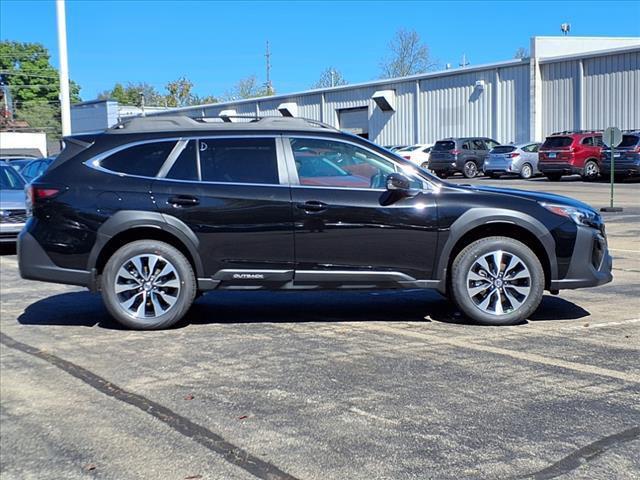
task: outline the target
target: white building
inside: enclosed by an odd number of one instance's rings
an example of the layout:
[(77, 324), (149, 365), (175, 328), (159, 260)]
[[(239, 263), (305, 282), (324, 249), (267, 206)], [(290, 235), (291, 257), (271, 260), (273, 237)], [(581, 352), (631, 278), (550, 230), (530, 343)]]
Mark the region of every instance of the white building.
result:
[(412, 76), (275, 96), (166, 110), (155, 114), (182, 112), (193, 117), (225, 117), (234, 122), (233, 116), (298, 116), (318, 120), (366, 137), (382, 145), (421, 143), (431, 143), (448, 136), (489, 136), (501, 142), (541, 140), (549, 133), (566, 130), (602, 129), (614, 125), (623, 129), (640, 128), (640, 38), (567, 37), (535, 37), (531, 38), (531, 57)]

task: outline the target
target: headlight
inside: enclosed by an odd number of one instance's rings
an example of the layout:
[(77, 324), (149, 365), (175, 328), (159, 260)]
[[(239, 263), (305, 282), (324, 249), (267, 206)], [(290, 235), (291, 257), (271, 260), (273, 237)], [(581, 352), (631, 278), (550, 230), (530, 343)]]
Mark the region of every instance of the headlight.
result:
[(545, 208), (555, 214), (569, 218), (579, 225), (583, 225), (595, 228), (599, 228), (601, 221), (600, 215), (594, 211), (577, 207), (544, 203), (539, 203)]

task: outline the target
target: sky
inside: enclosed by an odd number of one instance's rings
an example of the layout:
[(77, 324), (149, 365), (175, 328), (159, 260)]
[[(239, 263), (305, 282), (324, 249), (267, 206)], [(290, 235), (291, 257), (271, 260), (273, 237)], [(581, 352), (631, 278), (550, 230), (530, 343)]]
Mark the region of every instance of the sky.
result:
[[(322, 71), (331, 66), (340, 71), (351, 84), (380, 78), (380, 61), (388, 54), (388, 43), (399, 28), (416, 30), (442, 68), (447, 62), (457, 68), (464, 54), (472, 66), (511, 59), (519, 47), (529, 48), (530, 37), (560, 35), (560, 24), (569, 22), (572, 36), (640, 36), (640, 1), (348, 1), (244, 2), (192, 1), (129, 1), (67, 0), (66, 7), (70, 78), (80, 84), (83, 101), (92, 99), (118, 82), (147, 82), (162, 92), (167, 82), (184, 75), (193, 82), (196, 94), (220, 96), (231, 91), (238, 80), (255, 74), (260, 82), (265, 82), (265, 45), (267, 40), (271, 43), (272, 82), (278, 94), (307, 90), (316, 82)], [(43, 43), (51, 52), (54, 65), (58, 66), (55, 0), (0, 0), (0, 40)]]

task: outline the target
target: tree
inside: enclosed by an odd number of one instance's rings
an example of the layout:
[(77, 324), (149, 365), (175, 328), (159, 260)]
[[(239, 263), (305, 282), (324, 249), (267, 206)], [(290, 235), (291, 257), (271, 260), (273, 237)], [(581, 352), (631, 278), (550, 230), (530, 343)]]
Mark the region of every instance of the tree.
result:
[(184, 76), (182, 76), (176, 80), (169, 82), (165, 87), (168, 93), (166, 97), (166, 104), (171, 107), (182, 107), (192, 104), (193, 96), (191, 92), (194, 84)]
[(521, 59), (529, 57), (529, 51), (525, 48), (521, 47), (517, 49), (514, 55), (514, 58), (519, 59)]
[(333, 67), (329, 67), (322, 72), (317, 82), (311, 86), (314, 88), (327, 88), (342, 85), (347, 85), (348, 81), (343, 77), (342, 73)]
[[(32, 128), (46, 129), (51, 141), (59, 137), (61, 133), (60, 108), (59, 98), (60, 92), (58, 70), (51, 65), (49, 51), (40, 43), (26, 43), (11, 41), (1, 41), (0, 46), (0, 74), (3, 78), (3, 82), (9, 91), (15, 118), (27, 121)], [(81, 102), (79, 85), (70, 80), (70, 96), (71, 102)]]
[(229, 100), (254, 98), (273, 95), (276, 93), (272, 88), (270, 92), (267, 86), (258, 84), (255, 74), (238, 81), (231, 92), (227, 93), (226, 98)]
[(390, 55), (381, 61), (380, 65), (382, 78), (390, 78), (406, 76), (425, 72), (433, 70), (437, 67), (437, 63), (431, 56), (429, 47), (421, 41), (419, 34), (414, 30), (399, 29), (389, 44)]
[(123, 105), (131, 105), (140, 106), (141, 102), (141, 94), (144, 95), (145, 105), (150, 106), (165, 106), (165, 97), (157, 91), (155, 87), (145, 82), (137, 82), (139, 83), (128, 82), (125, 87), (120, 83), (116, 83), (112, 89), (103, 92), (98, 95), (98, 99), (112, 99)]

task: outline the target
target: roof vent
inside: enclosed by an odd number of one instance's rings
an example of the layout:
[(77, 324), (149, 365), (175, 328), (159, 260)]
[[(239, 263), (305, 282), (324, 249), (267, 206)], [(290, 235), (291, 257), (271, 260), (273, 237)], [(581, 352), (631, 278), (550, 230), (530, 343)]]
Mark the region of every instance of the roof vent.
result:
[(281, 103), (277, 108), (281, 115), (285, 117), (297, 117), (297, 104), (294, 102), (288, 102), (284, 103)]
[(396, 103), (396, 95), (395, 90), (391, 89), (387, 90), (376, 91), (373, 95), (372, 98), (381, 110), (386, 111), (395, 111)]

